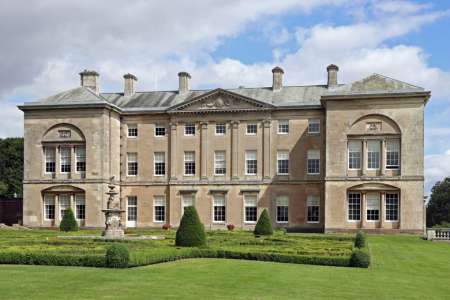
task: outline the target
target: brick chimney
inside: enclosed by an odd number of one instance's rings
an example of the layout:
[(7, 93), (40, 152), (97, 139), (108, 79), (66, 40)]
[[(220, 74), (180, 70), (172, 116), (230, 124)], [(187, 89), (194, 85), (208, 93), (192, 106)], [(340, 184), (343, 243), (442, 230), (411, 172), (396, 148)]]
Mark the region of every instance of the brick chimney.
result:
[(275, 91), (281, 90), (281, 89), (283, 85), (283, 76), (284, 72), (283, 69), (277, 66), (272, 69), (273, 77), (273, 83), (272, 90)]
[(135, 93), (135, 88), (137, 80), (137, 78), (135, 75), (128, 73), (123, 76), (124, 80), (124, 96), (133, 96)]
[(327, 68), (328, 75), (328, 79), (327, 84), (328, 88), (337, 86), (338, 84), (337, 78), (337, 74), (339, 70), (338, 66), (334, 65), (335, 64), (330, 64)]
[(85, 68), (85, 70), (79, 73), (81, 86), (84, 87), (91, 89), (95, 94), (99, 95), (99, 75), (96, 71), (90, 70), (86, 70)]
[(188, 92), (189, 90), (189, 80), (191, 77), (189, 73), (185, 72), (180, 72), (178, 73), (179, 81), (179, 94), (184, 94)]

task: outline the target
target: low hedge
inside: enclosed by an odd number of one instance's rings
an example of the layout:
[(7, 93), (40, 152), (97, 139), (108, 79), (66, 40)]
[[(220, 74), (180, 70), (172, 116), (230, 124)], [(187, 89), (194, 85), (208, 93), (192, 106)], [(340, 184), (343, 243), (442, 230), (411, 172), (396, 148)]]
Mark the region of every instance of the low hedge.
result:
[(78, 255), (56, 254), (44, 253), (22, 252), (0, 252), (0, 264), (14, 264), (37, 265), (71, 266), (98, 267), (105, 267), (105, 257), (98, 255)]
[(368, 268), (370, 264), (370, 256), (367, 247), (365, 248), (360, 248), (354, 249), (350, 258), (350, 266), (353, 267)]

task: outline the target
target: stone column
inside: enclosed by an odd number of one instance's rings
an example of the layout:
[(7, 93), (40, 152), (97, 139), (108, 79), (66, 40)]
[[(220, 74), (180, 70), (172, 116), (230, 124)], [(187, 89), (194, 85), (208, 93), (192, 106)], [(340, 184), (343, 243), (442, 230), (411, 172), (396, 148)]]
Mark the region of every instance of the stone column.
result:
[(366, 160), (367, 152), (367, 140), (363, 140), (362, 149), (362, 169), (361, 171), (363, 176), (366, 175), (367, 169), (367, 158)]
[(76, 165), (75, 150), (75, 146), (71, 146), (70, 148), (71, 154), (71, 167), (70, 178), (75, 178), (76, 169)]
[(54, 220), (55, 226), (59, 225), (60, 221), (60, 210), (59, 199), (59, 195), (57, 194), (55, 194), (55, 218)]
[(365, 228), (366, 226), (366, 192), (362, 192), (361, 205), (361, 228)]
[(55, 178), (60, 178), (60, 147), (59, 145), (55, 147), (55, 172), (53, 176)]
[(381, 192), (380, 209), (380, 217), (379, 226), (380, 228), (384, 228), (385, 214), (385, 192)]
[(239, 179), (238, 166), (238, 138), (239, 132), (238, 134), (239, 126), (239, 122), (237, 121), (232, 121), (231, 124), (231, 158), (232, 180), (237, 180)]
[(263, 158), (263, 179), (270, 179), (270, 164), (271, 160), (270, 149), (270, 137), (271, 121), (269, 120), (264, 120), (263, 123), (262, 147), (263, 151), (262, 160)]
[(208, 176), (207, 175), (207, 160), (208, 162), (207, 155), (207, 151), (208, 147), (207, 136), (208, 125), (205, 121), (200, 124), (201, 125), (201, 129), (200, 150), (200, 179), (203, 180), (207, 180)]
[(386, 157), (386, 141), (384, 138), (381, 142), (380, 157), (380, 165), (381, 163), (380, 170), (380, 175), (383, 176), (385, 175)]
[(177, 147), (176, 143), (177, 137), (177, 124), (175, 123), (171, 123), (169, 124), (170, 128), (170, 164), (169, 162), (170, 170), (170, 180), (177, 180), (177, 168), (176, 153)]

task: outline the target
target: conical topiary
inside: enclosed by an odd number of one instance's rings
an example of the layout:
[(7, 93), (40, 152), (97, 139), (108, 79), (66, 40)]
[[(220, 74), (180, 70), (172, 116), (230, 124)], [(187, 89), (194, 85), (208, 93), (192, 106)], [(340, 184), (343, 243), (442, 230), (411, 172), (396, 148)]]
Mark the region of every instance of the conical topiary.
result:
[(197, 212), (194, 207), (191, 206), (184, 209), (184, 213), (181, 220), (180, 225), (176, 233), (176, 246), (184, 246), (189, 247), (202, 246), (206, 245), (206, 236), (203, 224), (201, 223)]
[(268, 213), (266, 209), (264, 209), (259, 218), (254, 230), (254, 234), (257, 235), (272, 235), (273, 233), (272, 223)]
[(60, 224), (60, 230), (63, 231), (67, 232), (72, 231), (78, 231), (79, 229), (78, 225), (76, 221), (72, 210), (70, 208), (66, 210), (65, 210), (63, 218)]

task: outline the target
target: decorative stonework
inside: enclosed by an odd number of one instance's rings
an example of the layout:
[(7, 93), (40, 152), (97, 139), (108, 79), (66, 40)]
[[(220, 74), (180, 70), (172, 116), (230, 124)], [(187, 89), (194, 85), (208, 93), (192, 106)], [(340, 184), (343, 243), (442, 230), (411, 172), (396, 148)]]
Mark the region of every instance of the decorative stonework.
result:
[(367, 122), (366, 125), (366, 130), (370, 132), (377, 132), (381, 131), (382, 127), (382, 122)]
[(102, 210), (105, 214), (105, 229), (103, 232), (103, 236), (106, 238), (124, 238), (124, 232), (121, 220), (121, 214), (125, 211), (120, 209), (120, 201), (114, 198), (119, 193), (115, 191), (115, 185), (111, 184), (107, 186), (111, 189), (105, 194), (109, 195), (107, 205), (107, 209)]

